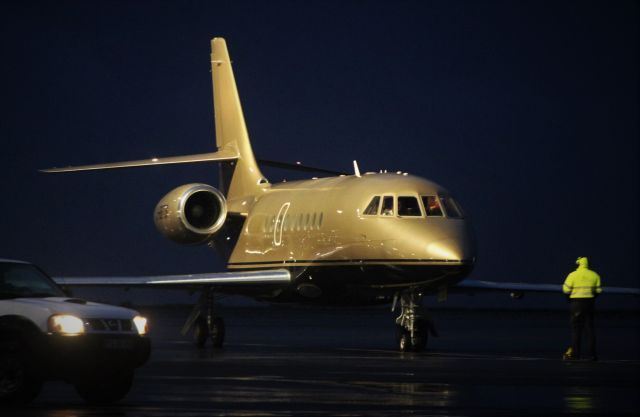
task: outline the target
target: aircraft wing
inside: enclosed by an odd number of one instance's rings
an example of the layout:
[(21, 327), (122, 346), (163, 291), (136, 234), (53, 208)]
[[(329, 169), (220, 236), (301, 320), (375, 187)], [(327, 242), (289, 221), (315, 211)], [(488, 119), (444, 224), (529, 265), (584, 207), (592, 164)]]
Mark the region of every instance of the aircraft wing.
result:
[[(504, 291), (516, 294), (522, 294), (526, 292), (550, 292), (562, 294), (562, 285), (552, 284), (537, 284), (525, 283), (503, 282), (482, 281), (478, 280), (467, 279), (458, 283), (456, 287), (471, 293), (485, 291)], [(603, 294), (608, 294), (631, 295), (640, 296), (640, 288), (610, 287), (603, 287)]]
[(219, 162), (230, 161), (238, 159), (238, 152), (232, 149), (222, 149), (216, 152), (179, 156), (155, 158), (140, 160), (98, 164), (45, 169), (39, 171), (47, 173), (57, 173), (98, 170), (126, 168), (162, 165), (168, 165), (190, 163), (213, 162)]
[(282, 269), (271, 270), (239, 272), (227, 272), (181, 275), (115, 277), (54, 277), (55, 282), (64, 286), (91, 287), (105, 287), (109, 286), (130, 287), (153, 287), (158, 288), (209, 285), (217, 287), (239, 287), (243, 286), (284, 285), (290, 284), (291, 278), (289, 271)]

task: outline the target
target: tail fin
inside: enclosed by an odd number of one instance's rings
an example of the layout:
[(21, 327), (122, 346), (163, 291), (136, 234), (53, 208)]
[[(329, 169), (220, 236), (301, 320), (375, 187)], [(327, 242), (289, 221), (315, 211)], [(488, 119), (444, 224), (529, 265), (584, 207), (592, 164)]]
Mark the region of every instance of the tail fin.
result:
[(227, 162), (220, 165), (220, 186), (229, 201), (258, 193), (267, 181), (262, 174), (256, 162), (251, 146), (228, 52), (225, 40), (221, 38), (214, 38), (211, 42), (211, 70), (212, 74), (216, 143), (219, 151), (228, 151), (239, 156), (236, 161)]
[(40, 171), (51, 173), (124, 168), (205, 162), (220, 162), (220, 187), (228, 200), (239, 200), (257, 194), (264, 188), (267, 181), (260, 171), (252, 151), (237, 90), (229, 56), (224, 38), (214, 38), (211, 42), (211, 61), (213, 88), (216, 143), (219, 151), (210, 153), (109, 163), (46, 169)]

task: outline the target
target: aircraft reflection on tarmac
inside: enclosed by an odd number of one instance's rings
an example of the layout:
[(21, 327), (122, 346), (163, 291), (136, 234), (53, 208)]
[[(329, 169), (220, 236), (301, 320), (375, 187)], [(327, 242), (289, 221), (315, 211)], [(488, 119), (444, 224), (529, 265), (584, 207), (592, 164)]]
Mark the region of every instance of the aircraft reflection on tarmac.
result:
[[(380, 346), (387, 340), (384, 333), (370, 331), (387, 318), (383, 309), (354, 309), (345, 317), (324, 308), (303, 309), (297, 312), (301, 325), (292, 333), (281, 326), (281, 317), (286, 311), (277, 307), (236, 310), (229, 327), (244, 329), (229, 340), (229, 349), (192, 350), (189, 343), (171, 337), (180, 325), (181, 310), (144, 312), (164, 326), (154, 337), (155, 350), (149, 364), (142, 369), (130, 395), (121, 406), (104, 410), (86, 407), (63, 383), (52, 387), (23, 415), (52, 416), (95, 416), (119, 414), (127, 416), (198, 416), (222, 414), (230, 416), (335, 415), (361, 416), (436, 415), (542, 415), (578, 412), (634, 415), (640, 408), (637, 397), (640, 371), (640, 343), (637, 331), (637, 315), (602, 315), (599, 323), (603, 330), (602, 362), (596, 363), (565, 363), (560, 358), (567, 325), (566, 313), (539, 312), (515, 318), (499, 313), (456, 311), (436, 311), (450, 333), (447, 340), (439, 339), (428, 353), (397, 353), (392, 349), (358, 348), (357, 345)], [(625, 347), (614, 341), (626, 340)], [(480, 330), (477, 321), (487, 324)]]

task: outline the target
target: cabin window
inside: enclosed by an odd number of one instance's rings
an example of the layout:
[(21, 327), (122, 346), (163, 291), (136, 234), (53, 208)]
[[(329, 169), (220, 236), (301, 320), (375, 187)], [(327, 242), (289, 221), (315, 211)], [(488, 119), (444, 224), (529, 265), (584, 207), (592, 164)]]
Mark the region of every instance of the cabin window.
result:
[(383, 199), (382, 209), (381, 214), (384, 216), (393, 216), (394, 214), (394, 197), (392, 196), (385, 196)]
[(311, 225), (312, 223), (312, 229), (316, 228), (317, 230), (317, 222), (316, 224), (317, 215), (315, 211), (312, 216), (312, 220)]
[(284, 231), (288, 231), (290, 223), (290, 216), (287, 215), (284, 219), (283, 222), (283, 229)]
[(365, 215), (377, 215), (380, 203), (380, 196), (374, 196), (366, 208), (363, 213)]
[(443, 212), (439, 202), (436, 196), (422, 196), (422, 200), (426, 211), (426, 215), (429, 217), (434, 217), (438, 216), (441, 217), (443, 216)]
[(420, 216), (422, 215), (418, 201), (417, 197), (409, 196), (398, 196), (398, 216)]
[(319, 216), (319, 220), (318, 225), (319, 229), (322, 225), (323, 221), (323, 212), (321, 212)]
[(440, 199), (444, 208), (445, 214), (446, 212), (447, 217), (452, 218), (462, 218), (463, 216), (462, 212), (458, 205), (452, 197), (446, 196), (440, 196)]

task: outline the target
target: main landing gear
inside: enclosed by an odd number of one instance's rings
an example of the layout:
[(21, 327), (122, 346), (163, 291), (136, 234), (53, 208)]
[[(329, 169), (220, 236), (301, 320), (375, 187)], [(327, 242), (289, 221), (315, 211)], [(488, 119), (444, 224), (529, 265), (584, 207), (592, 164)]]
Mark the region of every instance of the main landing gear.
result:
[(413, 289), (409, 289), (401, 292), (395, 296), (392, 311), (394, 311), (399, 300), (401, 312), (395, 321), (396, 325), (396, 339), (399, 352), (421, 352), (426, 348), (429, 334), (436, 337), (438, 336), (437, 332), (433, 323), (422, 307), (422, 302), (423, 294), (418, 291)]
[(205, 287), (198, 302), (194, 307), (183, 327), (181, 332), (183, 336), (187, 334), (194, 327), (194, 339), (195, 345), (199, 348), (204, 348), (207, 342), (210, 338), (213, 348), (220, 348), (224, 345), (225, 331), (225, 327), (223, 318), (215, 315), (215, 296), (213, 287)]

